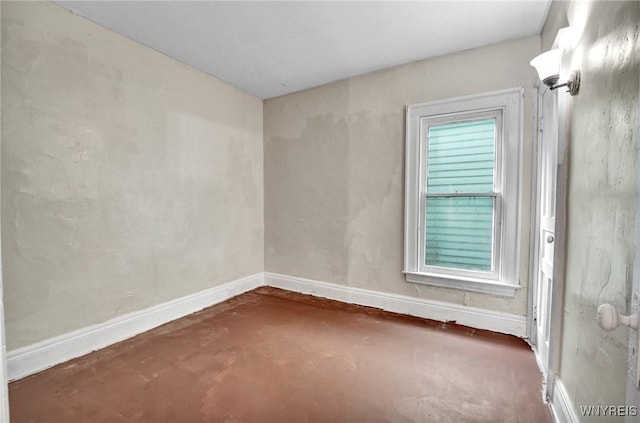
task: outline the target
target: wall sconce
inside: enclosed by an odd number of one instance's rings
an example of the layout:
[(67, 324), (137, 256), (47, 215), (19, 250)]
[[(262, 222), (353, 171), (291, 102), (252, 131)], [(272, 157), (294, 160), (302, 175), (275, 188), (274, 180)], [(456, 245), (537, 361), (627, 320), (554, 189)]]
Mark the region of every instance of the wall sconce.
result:
[(529, 64), (537, 70), (540, 80), (552, 90), (565, 86), (568, 88), (568, 92), (573, 96), (578, 93), (580, 85), (580, 72), (577, 70), (572, 72), (567, 81), (561, 84), (558, 84), (560, 67), (563, 51), (560, 49), (553, 49), (536, 56)]

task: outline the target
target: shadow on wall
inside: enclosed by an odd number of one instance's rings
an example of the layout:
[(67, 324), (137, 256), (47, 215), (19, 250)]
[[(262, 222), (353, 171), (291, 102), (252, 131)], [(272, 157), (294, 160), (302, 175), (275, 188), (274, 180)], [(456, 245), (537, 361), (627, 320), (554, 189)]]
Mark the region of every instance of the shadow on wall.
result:
[[(276, 267), (281, 269), (293, 261), (300, 267), (309, 269), (319, 280), (332, 281), (332, 275), (345, 275), (349, 260), (349, 249), (344, 242), (344, 235), (347, 231), (348, 222), (349, 150), (349, 129), (345, 120), (336, 121), (332, 112), (310, 118), (298, 136), (289, 138), (273, 137), (264, 141), (269, 143), (269, 148), (265, 148), (265, 179), (270, 181), (265, 186), (266, 207), (279, 212), (265, 215), (266, 239), (270, 240), (267, 256), (274, 262), (281, 262)], [(287, 232), (269, 233), (269, 228), (286, 228)], [(290, 275), (299, 276), (294, 269), (287, 269)], [(291, 254), (297, 255), (292, 260)]]

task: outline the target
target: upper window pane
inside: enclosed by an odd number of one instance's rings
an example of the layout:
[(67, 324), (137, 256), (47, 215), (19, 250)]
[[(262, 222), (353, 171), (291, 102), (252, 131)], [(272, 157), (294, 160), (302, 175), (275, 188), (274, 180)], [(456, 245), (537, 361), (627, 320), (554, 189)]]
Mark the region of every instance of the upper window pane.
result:
[(496, 118), (483, 119), (434, 125), (430, 125), (428, 129), (427, 186), (427, 193), (488, 193), (494, 191), (494, 167), (496, 128)]

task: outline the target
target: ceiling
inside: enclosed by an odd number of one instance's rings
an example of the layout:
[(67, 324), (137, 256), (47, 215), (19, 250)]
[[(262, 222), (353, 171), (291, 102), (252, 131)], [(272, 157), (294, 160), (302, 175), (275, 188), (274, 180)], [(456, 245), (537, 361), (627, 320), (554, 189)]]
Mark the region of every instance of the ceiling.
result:
[(55, 1), (60, 5), (103, 26), (222, 80), (246, 92), (264, 99), (279, 96), (352, 76), (418, 60), (540, 33), (549, 7), (549, 0), (527, 1), (396, 1), (392, 2), (368, 1), (345, 2), (307, 1), (256, 2), (236, 1)]

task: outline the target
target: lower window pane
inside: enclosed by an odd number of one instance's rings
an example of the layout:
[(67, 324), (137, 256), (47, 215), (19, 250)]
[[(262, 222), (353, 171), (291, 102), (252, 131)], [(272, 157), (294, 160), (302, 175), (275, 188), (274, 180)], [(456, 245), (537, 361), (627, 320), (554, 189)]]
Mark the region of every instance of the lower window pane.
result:
[(427, 197), (426, 209), (425, 265), (469, 270), (492, 271), (493, 219), (494, 197)]

